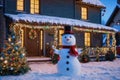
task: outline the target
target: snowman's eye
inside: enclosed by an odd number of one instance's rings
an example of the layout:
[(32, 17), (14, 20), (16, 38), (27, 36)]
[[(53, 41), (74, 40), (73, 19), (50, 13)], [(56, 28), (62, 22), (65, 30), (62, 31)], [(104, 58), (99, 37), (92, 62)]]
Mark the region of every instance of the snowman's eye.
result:
[(70, 38), (72, 38), (71, 35)]
[(67, 38), (66, 35), (65, 38)]

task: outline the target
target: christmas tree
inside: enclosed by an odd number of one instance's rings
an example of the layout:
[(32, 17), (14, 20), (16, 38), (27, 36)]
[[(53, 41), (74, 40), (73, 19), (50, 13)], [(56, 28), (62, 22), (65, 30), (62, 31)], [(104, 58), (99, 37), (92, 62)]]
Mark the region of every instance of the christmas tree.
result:
[(0, 53), (0, 75), (18, 75), (23, 74), (29, 71), (30, 69), (26, 60), (26, 53), (25, 49), (21, 46), (21, 43), (19, 37), (15, 35), (14, 31), (13, 29), (10, 33), (10, 34), (4, 45), (3, 51)]

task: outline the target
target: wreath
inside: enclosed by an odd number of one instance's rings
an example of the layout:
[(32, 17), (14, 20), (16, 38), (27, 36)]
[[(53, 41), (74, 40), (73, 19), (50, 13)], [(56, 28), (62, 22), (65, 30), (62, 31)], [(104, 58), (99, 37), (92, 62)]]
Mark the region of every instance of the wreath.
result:
[(31, 39), (35, 39), (37, 36), (37, 34), (35, 30), (30, 30), (29, 35), (30, 40)]

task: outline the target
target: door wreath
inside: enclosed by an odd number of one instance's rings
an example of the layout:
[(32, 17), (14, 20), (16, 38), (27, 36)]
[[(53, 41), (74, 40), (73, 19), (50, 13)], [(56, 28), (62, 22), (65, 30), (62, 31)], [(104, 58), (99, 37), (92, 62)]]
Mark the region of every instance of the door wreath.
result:
[(31, 29), (29, 33), (29, 38), (31, 39), (35, 39), (37, 36), (37, 34), (35, 30)]

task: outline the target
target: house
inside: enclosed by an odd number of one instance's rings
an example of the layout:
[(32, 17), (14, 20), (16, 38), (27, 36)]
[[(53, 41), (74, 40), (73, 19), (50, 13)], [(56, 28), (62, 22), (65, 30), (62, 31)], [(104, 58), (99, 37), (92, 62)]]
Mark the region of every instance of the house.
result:
[(117, 4), (112, 14), (106, 24), (108, 26), (110, 26), (115, 28), (119, 30), (118, 34), (117, 32), (116, 35), (116, 45), (119, 46), (120, 44), (120, 3), (119, 0), (118, 1), (119, 3)]
[[(63, 34), (65, 25), (69, 25), (73, 27), (73, 30), (75, 35), (77, 39), (77, 46), (78, 48), (89, 47), (102, 47), (102, 35), (105, 34), (108, 36), (107, 39), (107, 47), (109, 47), (109, 35), (111, 35), (112, 33), (113, 41), (111, 42), (115, 43), (115, 35), (116, 29), (110, 28), (111, 27), (101, 25), (101, 10), (105, 8), (105, 6), (98, 0), (52, 0), (4, 0), (4, 12), (6, 23), (6, 34), (9, 34), (9, 28), (13, 28), (17, 35), (18, 34), (19, 35), (22, 42), (21, 44), (25, 47), (28, 54), (26, 55), (29, 56), (49, 56), (49, 52), (51, 44), (52, 45), (54, 45), (59, 48), (61, 47), (61, 35)], [(22, 32), (20, 33), (20, 35), (18, 31)], [(114, 44), (112, 46), (114, 49)]]
[(110, 26), (119, 30), (118, 31), (116, 34), (116, 39), (117, 51), (118, 55), (120, 52), (120, 0), (117, 0), (117, 4), (114, 10), (111, 15), (106, 24), (108, 26)]

